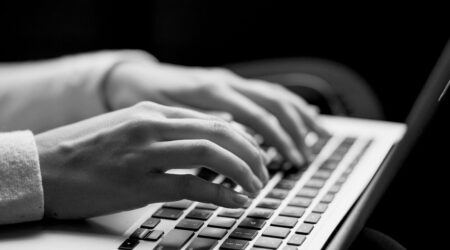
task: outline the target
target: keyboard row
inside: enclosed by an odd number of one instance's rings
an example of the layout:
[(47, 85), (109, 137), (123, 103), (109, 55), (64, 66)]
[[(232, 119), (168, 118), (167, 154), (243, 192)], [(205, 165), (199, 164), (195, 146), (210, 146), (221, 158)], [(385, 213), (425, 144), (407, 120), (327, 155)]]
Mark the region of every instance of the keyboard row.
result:
[[(308, 214), (297, 228), (294, 228), (307, 210), (337, 166), (354, 142), (354, 139), (345, 139), (328, 160), (323, 163), (318, 170), (283, 208), (279, 209), (282, 202), (288, 195), (302, 176), (303, 172), (286, 173), (276, 186), (253, 208), (249, 211), (239, 224), (229, 235), (219, 248), (224, 249), (246, 249), (251, 241), (257, 237), (260, 230), (264, 229), (253, 245), (254, 248), (277, 249), (290, 234), (293, 229), (295, 233), (287, 240), (287, 250), (291, 246), (296, 247), (301, 245), (331, 203), (350, 172), (346, 171), (346, 176), (341, 176)], [(199, 231), (196, 238), (192, 241), (186, 249), (212, 249), (226, 236), (236, 223), (245, 213), (246, 209), (232, 209), (220, 208), (211, 204), (197, 203), (195, 207), (186, 214), (167, 235), (163, 237), (164, 232), (159, 230), (155, 230), (161, 219), (178, 220), (193, 203), (192, 201), (184, 200), (166, 203), (146, 221), (121, 245), (120, 249), (132, 249), (138, 244), (139, 240), (156, 241), (164, 237), (155, 249), (161, 250), (172, 249), (180, 249)], [(229, 179), (225, 179), (222, 185), (234, 185)], [(271, 219), (270, 225), (266, 226), (268, 219)], [(212, 217), (219, 208), (217, 215)], [(246, 208), (251, 205), (247, 203)]]

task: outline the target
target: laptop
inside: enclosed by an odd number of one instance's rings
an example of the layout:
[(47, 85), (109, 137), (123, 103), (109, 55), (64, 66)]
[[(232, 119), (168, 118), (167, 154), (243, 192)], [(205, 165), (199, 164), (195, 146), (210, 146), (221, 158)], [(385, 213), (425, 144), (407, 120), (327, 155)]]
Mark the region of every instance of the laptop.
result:
[[(364, 225), (372, 210), (431, 118), (439, 103), (444, 97), (450, 78), (450, 43), (448, 43), (411, 111), (406, 124), (330, 116), (320, 116), (321, 123), (333, 134), (328, 139), (311, 136), (307, 138), (315, 157), (308, 167), (300, 171), (284, 171), (286, 163), (272, 147), (260, 143), (272, 160), (268, 165), (271, 179), (260, 194), (242, 209), (229, 209), (187, 200), (153, 204), (139, 209), (77, 221), (62, 221), (48, 220), (14, 225), (0, 226), (0, 249), (154, 249), (158, 250), (175, 249), (227, 249), (231, 250), (252, 249), (346, 249)], [(241, 188), (227, 178), (205, 168), (189, 170), (176, 170), (172, 173), (188, 173), (197, 175), (201, 178), (239, 190)]]

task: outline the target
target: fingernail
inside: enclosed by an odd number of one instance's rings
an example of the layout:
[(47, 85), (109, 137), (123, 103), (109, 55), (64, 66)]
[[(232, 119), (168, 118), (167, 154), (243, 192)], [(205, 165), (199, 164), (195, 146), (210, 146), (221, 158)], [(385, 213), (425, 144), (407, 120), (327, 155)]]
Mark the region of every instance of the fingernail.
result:
[(316, 130), (320, 135), (325, 136), (331, 136), (331, 134), (328, 130), (323, 127), (319, 125), (317, 125), (316, 128)]
[(250, 199), (254, 199), (259, 195), (259, 191), (257, 192), (253, 192), (243, 191), (244, 194)]
[(261, 182), (258, 178), (254, 177), (252, 181), (252, 192), (258, 192), (263, 188), (263, 184)]
[(263, 164), (266, 166), (268, 163), (269, 165), (270, 159), (268, 155), (264, 150), (260, 149), (261, 153), (262, 161), (263, 159)]
[(249, 198), (246, 196), (242, 194), (235, 194), (232, 199), (234, 203), (238, 205), (239, 206), (244, 206), (248, 201), (249, 203)]
[(264, 165), (262, 177), (263, 183), (265, 185), (268, 183), (269, 179), (269, 175), (266, 167)]
[(290, 156), (292, 157), (290, 157), (294, 164), (298, 166), (303, 166), (305, 163), (305, 161), (303, 157), (298, 151), (293, 150), (291, 151), (290, 152)]

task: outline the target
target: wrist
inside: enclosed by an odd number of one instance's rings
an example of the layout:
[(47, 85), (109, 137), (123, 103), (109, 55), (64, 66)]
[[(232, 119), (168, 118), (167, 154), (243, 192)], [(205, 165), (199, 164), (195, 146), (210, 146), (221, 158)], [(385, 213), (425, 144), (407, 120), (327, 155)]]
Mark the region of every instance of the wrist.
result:
[(105, 76), (102, 85), (102, 100), (107, 111), (111, 111), (126, 107), (133, 104), (129, 103), (131, 92), (132, 89), (128, 87), (133, 80), (129, 76), (129, 68), (136, 64), (135, 62), (130, 62), (127, 61), (123, 62), (119, 62), (112, 66)]
[(39, 157), (39, 161), (41, 173), (42, 184), (44, 200), (44, 217), (57, 217), (57, 213), (56, 215), (55, 212), (51, 212), (52, 210), (55, 194), (53, 193), (59, 189), (55, 187), (54, 180), (57, 180), (57, 173), (55, 172), (58, 160), (58, 155), (54, 153), (54, 149), (55, 145), (50, 145), (54, 143), (48, 143), (48, 140), (45, 139), (45, 135), (40, 134), (35, 136), (35, 140)]

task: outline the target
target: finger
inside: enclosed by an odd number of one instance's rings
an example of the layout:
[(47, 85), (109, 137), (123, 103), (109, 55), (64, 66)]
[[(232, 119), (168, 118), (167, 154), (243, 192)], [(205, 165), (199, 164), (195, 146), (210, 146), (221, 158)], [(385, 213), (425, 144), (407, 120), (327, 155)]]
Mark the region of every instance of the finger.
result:
[(228, 112), (232, 113), (236, 120), (250, 127), (263, 136), (268, 143), (273, 145), (279, 150), (281, 154), (288, 158), (289, 160), (298, 165), (304, 165), (304, 160), (302, 156), (298, 151), (294, 143), (285, 130), (281, 126), (277, 118), (262, 107), (243, 95), (231, 89), (230, 90), (215, 97), (212, 104), (220, 107)]
[(231, 152), (245, 161), (260, 179), (264, 183), (268, 181), (267, 177), (264, 172), (265, 170), (265, 166), (258, 146), (253, 144), (247, 139), (234, 129), (233, 129), (229, 123), (218, 121), (212, 121), (197, 119), (169, 119), (167, 122), (166, 133), (163, 135), (165, 139), (169, 140), (192, 139), (204, 139), (209, 140), (217, 144)]
[(289, 105), (282, 105), (278, 113), (280, 114), (283, 124), (286, 124), (286, 129), (289, 133), (293, 137), (297, 147), (308, 162), (310, 163), (313, 159), (311, 150), (306, 144), (305, 139), (308, 132), (304, 123), (301, 117), (297, 111), (293, 106)]
[(219, 120), (229, 122), (233, 121), (233, 117), (230, 113), (222, 111), (215, 111), (207, 110), (209, 111), (197, 109), (193, 107), (189, 107), (185, 105), (178, 105), (180, 106), (176, 106), (166, 107), (163, 111), (168, 118), (194, 118), (206, 120)]
[[(219, 111), (204, 111), (202, 112), (197, 109), (177, 108), (170, 107), (164, 113), (170, 118), (195, 118), (204, 120), (217, 121), (222, 121), (229, 122), (234, 129), (242, 136), (250, 142), (253, 146), (259, 150), (262, 160), (265, 164), (266, 160), (264, 152), (261, 151), (259, 146), (256, 142), (245, 130), (240, 128), (240, 127), (237, 123), (233, 121), (233, 116), (229, 112)], [(265, 184), (268, 180), (268, 174), (267, 170), (263, 167), (263, 174), (265, 176), (261, 179)]]
[(149, 162), (142, 167), (147, 168), (157, 169), (164, 172), (170, 169), (179, 168), (191, 168), (201, 165), (211, 169), (228, 177), (240, 185), (246, 190), (250, 192), (257, 193), (262, 189), (262, 185), (258, 178), (253, 173), (249, 166), (241, 159), (229, 151), (210, 141), (202, 139), (203, 140), (178, 140), (172, 141), (156, 142), (149, 146), (141, 155), (141, 162)]
[(306, 126), (311, 130), (322, 136), (327, 136), (331, 134), (322, 126), (317, 122), (318, 115), (319, 111), (318, 107), (310, 105), (301, 98), (285, 88), (280, 86), (280, 91), (286, 94), (287, 98), (291, 101), (301, 115), (302, 118)]
[[(248, 197), (244, 195), (227, 188), (222, 185), (212, 183), (192, 175), (181, 175), (161, 174), (152, 178), (151, 188), (158, 188), (159, 198), (160, 201), (168, 201), (186, 199), (207, 203), (212, 203), (223, 207), (236, 208), (242, 207), (249, 201)], [(156, 183), (152, 181), (156, 179)], [(148, 202), (154, 202), (153, 200)]]
[(207, 114), (218, 117), (225, 121), (230, 122), (234, 121), (233, 120), (233, 116), (230, 113), (222, 111), (202, 111), (205, 112)]
[(247, 84), (247, 87), (242, 87), (242, 93), (255, 102), (269, 111), (277, 117), (283, 127), (294, 141), (298, 149), (306, 159), (307, 161), (311, 161), (312, 157), (310, 150), (306, 145), (304, 140), (307, 133), (307, 128), (303, 121), (301, 116), (290, 102), (286, 102), (281, 96), (277, 95), (272, 92), (269, 92), (265, 89), (258, 88), (258, 85)]
[[(258, 149), (260, 153), (261, 160), (262, 160), (264, 165), (267, 166), (267, 165), (270, 161), (266, 153), (260, 146), (260, 144), (256, 141), (254, 137), (248, 133), (246, 127), (239, 123), (233, 121), (232, 123), (231, 121), (231, 126), (236, 129), (236, 131), (242, 135), (244, 137)], [(263, 179), (267, 181), (264, 181), (264, 185), (265, 183), (266, 185), (269, 179), (269, 174), (267, 168), (263, 168), (263, 175), (264, 175)]]
[(229, 122), (233, 120), (233, 118), (231, 114), (227, 112), (219, 111), (207, 111), (194, 108), (178, 102), (163, 96), (159, 97), (162, 104), (151, 102), (141, 102), (140, 104), (142, 108), (150, 110), (158, 110), (164, 113), (165, 116), (169, 118), (194, 118), (208, 120), (221, 120)]

